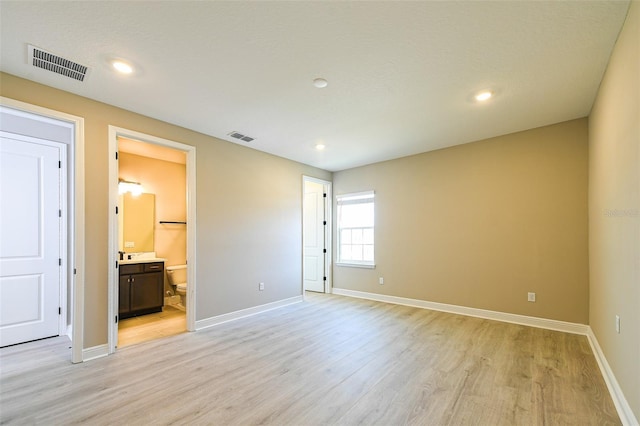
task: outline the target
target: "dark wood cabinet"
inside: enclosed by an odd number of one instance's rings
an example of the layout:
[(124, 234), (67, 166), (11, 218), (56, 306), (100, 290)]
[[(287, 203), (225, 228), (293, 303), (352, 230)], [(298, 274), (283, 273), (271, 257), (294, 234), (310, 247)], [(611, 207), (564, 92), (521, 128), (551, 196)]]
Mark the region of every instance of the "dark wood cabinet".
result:
[(164, 274), (164, 262), (148, 263), (124, 264), (119, 266), (119, 318), (122, 319), (134, 316), (162, 311), (163, 302)]

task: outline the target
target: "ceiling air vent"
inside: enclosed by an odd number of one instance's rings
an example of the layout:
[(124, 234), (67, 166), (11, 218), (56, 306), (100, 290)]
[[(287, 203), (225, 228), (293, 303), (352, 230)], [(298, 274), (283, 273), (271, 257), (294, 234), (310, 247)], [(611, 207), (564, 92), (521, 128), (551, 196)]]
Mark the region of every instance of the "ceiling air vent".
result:
[(80, 81), (83, 81), (88, 71), (88, 67), (77, 63), (41, 49), (32, 45), (28, 45), (28, 60), (31, 65)]
[(238, 132), (234, 131), (227, 134), (233, 138), (238, 139), (239, 139), (246, 142), (250, 142), (254, 140), (255, 138), (247, 136)]

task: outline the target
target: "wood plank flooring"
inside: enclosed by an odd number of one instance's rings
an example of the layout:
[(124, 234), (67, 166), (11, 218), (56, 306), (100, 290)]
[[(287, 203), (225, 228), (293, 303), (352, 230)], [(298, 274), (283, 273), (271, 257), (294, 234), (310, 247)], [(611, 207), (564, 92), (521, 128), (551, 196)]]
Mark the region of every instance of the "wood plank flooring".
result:
[(186, 332), (186, 312), (170, 305), (166, 305), (161, 312), (129, 318), (120, 321), (118, 325), (118, 348), (122, 348), (130, 345), (175, 335)]
[(111, 356), (77, 365), (70, 364), (70, 344), (62, 338), (5, 348), (0, 351), (0, 424), (255, 425), (370, 425), (614, 425), (621, 424), (586, 337), (451, 314), (330, 295), (309, 294), (304, 302), (193, 333), (187, 333), (123, 348)]

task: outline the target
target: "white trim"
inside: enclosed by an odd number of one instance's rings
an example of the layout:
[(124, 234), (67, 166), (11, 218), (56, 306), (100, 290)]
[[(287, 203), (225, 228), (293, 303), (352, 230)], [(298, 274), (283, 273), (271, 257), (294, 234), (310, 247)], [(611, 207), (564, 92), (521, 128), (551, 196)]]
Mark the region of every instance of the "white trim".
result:
[[(53, 120), (69, 123), (73, 129), (73, 140), (66, 142), (69, 148), (66, 154), (67, 166), (67, 209), (67, 221), (65, 225), (67, 234), (67, 247), (66, 258), (68, 259), (66, 271), (67, 285), (71, 293), (71, 307), (67, 306), (71, 311), (71, 324), (66, 331), (70, 335), (72, 342), (72, 363), (83, 362), (84, 305), (84, 276), (85, 252), (84, 229), (85, 225), (84, 174), (84, 118), (0, 96), (0, 104), (18, 111), (40, 116), (45, 121)], [(63, 316), (66, 324), (66, 312)]]
[(576, 334), (586, 335), (588, 330), (588, 325), (514, 314), (455, 305), (426, 301), (422, 300), (357, 291), (338, 288), (333, 288), (333, 294), (334, 294), (377, 301), (414, 307), (433, 310), (468, 316), (540, 328)]
[(370, 269), (374, 269), (376, 268), (376, 264), (355, 263), (339, 262), (338, 262), (334, 265), (341, 267), (350, 267), (359, 268)]
[(71, 158), (75, 166), (73, 172), (69, 174), (69, 179), (73, 186), (72, 198), (75, 211), (70, 211), (69, 220), (70, 225), (69, 230), (73, 243), (70, 247), (70, 258), (74, 259), (75, 265), (70, 263), (70, 277), (76, 277), (72, 280), (73, 284), (71, 302), (73, 306), (72, 317), (72, 362), (77, 363), (81, 362), (83, 358), (84, 326), (84, 316), (85, 306), (84, 302), (85, 268), (85, 185), (84, 160), (85, 156), (84, 149), (84, 119), (76, 117), (74, 129), (74, 146), (71, 154)]
[(118, 165), (115, 155), (118, 146), (117, 138), (122, 137), (162, 146), (185, 152), (186, 156), (187, 206), (187, 279), (188, 284), (186, 319), (188, 331), (195, 331), (196, 315), (196, 208), (196, 147), (166, 139), (131, 130), (109, 125), (108, 129), (109, 133), (109, 226), (108, 281), (109, 285), (108, 299), (108, 352), (112, 353), (116, 351), (118, 327), (115, 322), (115, 316), (117, 315), (118, 277), (116, 266), (118, 241), (118, 222), (114, 213), (118, 202)]
[(332, 182), (324, 180), (325, 188), (327, 194), (325, 206), (326, 210), (325, 216), (327, 223), (325, 230), (326, 248), (327, 252), (325, 258), (325, 271), (327, 279), (325, 286), (325, 292), (331, 294), (333, 287), (333, 281), (332, 277), (333, 271), (333, 218), (332, 214), (333, 210), (332, 193), (333, 193), (332, 186)]
[(108, 344), (104, 344), (85, 349), (82, 350), (83, 362), (88, 361), (104, 357), (109, 354), (108, 349)]
[(589, 342), (608, 389), (620, 418), (623, 425), (628, 426), (638, 426), (639, 424), (618, 383), (613, 372), (610, 367), (594, 333), (590, 326), (588, 327), (587, 336)]
[(296, 296), (290, 298), (253, 307), (232, 312), (196, 321), (196, 331), (222, 324), (228, 322), (255, 315), (276, 309), (293, 304), (303, 302), (303, 296)]
[(359, 192), (336, 195), (336, 200), (339, 205), (342, 201), (361, 200), (366, 200), (371, 198), (375, 198), (375, 190), (368, 190)]
[(188, 266), (187, 271), (187, 282), (190, 283), (187, 289), (186, 301), (187, 305), (186, 314), (187, 331), (196, 331), (196, 267), (197, 263), (196, 244), (196, 153), (196, 147), (190, 147), (186, 153), (187, 209), (187, 239), (186, 246)]
[(70, 237), (68, 231), (69, 222), (68, 221), (71, 205), (68, 199), (69, 188), (68, 171), (69, 167), (67, 150), (68, 144), (58, 144), (61, 148), (61, 155), (59, 161), (67, 163), (59, 168), (60, 188), (60, 208), (62, 217), (68, 220), (60, 220), (60, 252), (64, 254), (64, 264), (60, 271), (61, 286), (59, 295), (60, 301), (61, 315), (59, 315), (59, 325), (60, 335), (68, 335), (68, 326), (67, 321), (68, 313), (71, 308), (67, 303), (70, 292), (69, 285), (69, 264), (74, 263), (70, 260), (69, 251)]
[[(312, 182), (323, 185), (326, 194), (325, 203), (325, 219), (327, 223), (325, 230), (325, 245), (326, 249), (325, 258), (325, 271), (326, 281), (324, 285), (324, 292), (330, 294), (332, 291), (332, 270), (333, 272), (332, 251), (332, 182), (314, 177), (302, 175), (302, 208), (301, 225), (304, 226), (304, 209), (305, 187), (305, 182)], [(302, 247), (302, 270), (301, 285), (303, 298), (305, 293), (304, 282), (304, 229), (302, 229), (303, 240), (301, 241)]]
[(112, 126), (108, 126), (108, 174), (109, 178), (108, 185), (108, 253), (107, 257), (108, 285), (107, 314), (107, 353), (110, 354), (115, 352), (117, 346), (118, 332), (118, 327), (115, 321), (115, 316), (118, 315), (118, 275), (116, 251), (118, 251), (118, 220), (114, 213), (118, 205), (118, 190), (117, 186), (118, 178), (118, 163), (114, 156), (117, 151), (117, 133)]

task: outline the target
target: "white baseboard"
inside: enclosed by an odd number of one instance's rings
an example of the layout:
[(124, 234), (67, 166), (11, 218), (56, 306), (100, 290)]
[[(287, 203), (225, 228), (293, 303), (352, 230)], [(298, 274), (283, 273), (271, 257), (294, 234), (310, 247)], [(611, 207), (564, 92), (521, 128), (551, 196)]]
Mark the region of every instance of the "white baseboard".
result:
[(366, 299), (383, 302), (439, 311), (468, 316), (535, 327), (576, 334), (587, 335), (589, 329), (588, 325), (514, 314), (455, 305), (427, 301), (387, 295), (349, 290), (338, 288), (333, 288), (333, 294)]
[(365, 299), (451, 313), (535, 327), (576, 334), (585, 335), (589, 342), (622, 423), (626, 426), (640, 426), (623, 394), (590, 326), (586, 325), (534, 317), (480, 309), (400, 297), (343, 289), (333, 287), (333, 294)]
[(623, 425), (628, 426), (639, 426), (639, 423), (629, 405), (617, 381), (613, 372), (610, 367), (594, 333), (590, 326), (587, 335), (588, 339), (597, 362), (599, 366), (616, 408)]
[(196, 331), (231, 321), (265, 312), (303, 301), (303, 295), (294, 297), (249, 308), (224, 314), (196, 321), (195, 327)]
[(108, 355), (108, 347), (107, 343), (102, 345), (94, 346), (95, 347), (87, 348), (82, 350), (82, 360), (83, 362), (92, 360), (103, 357)]

